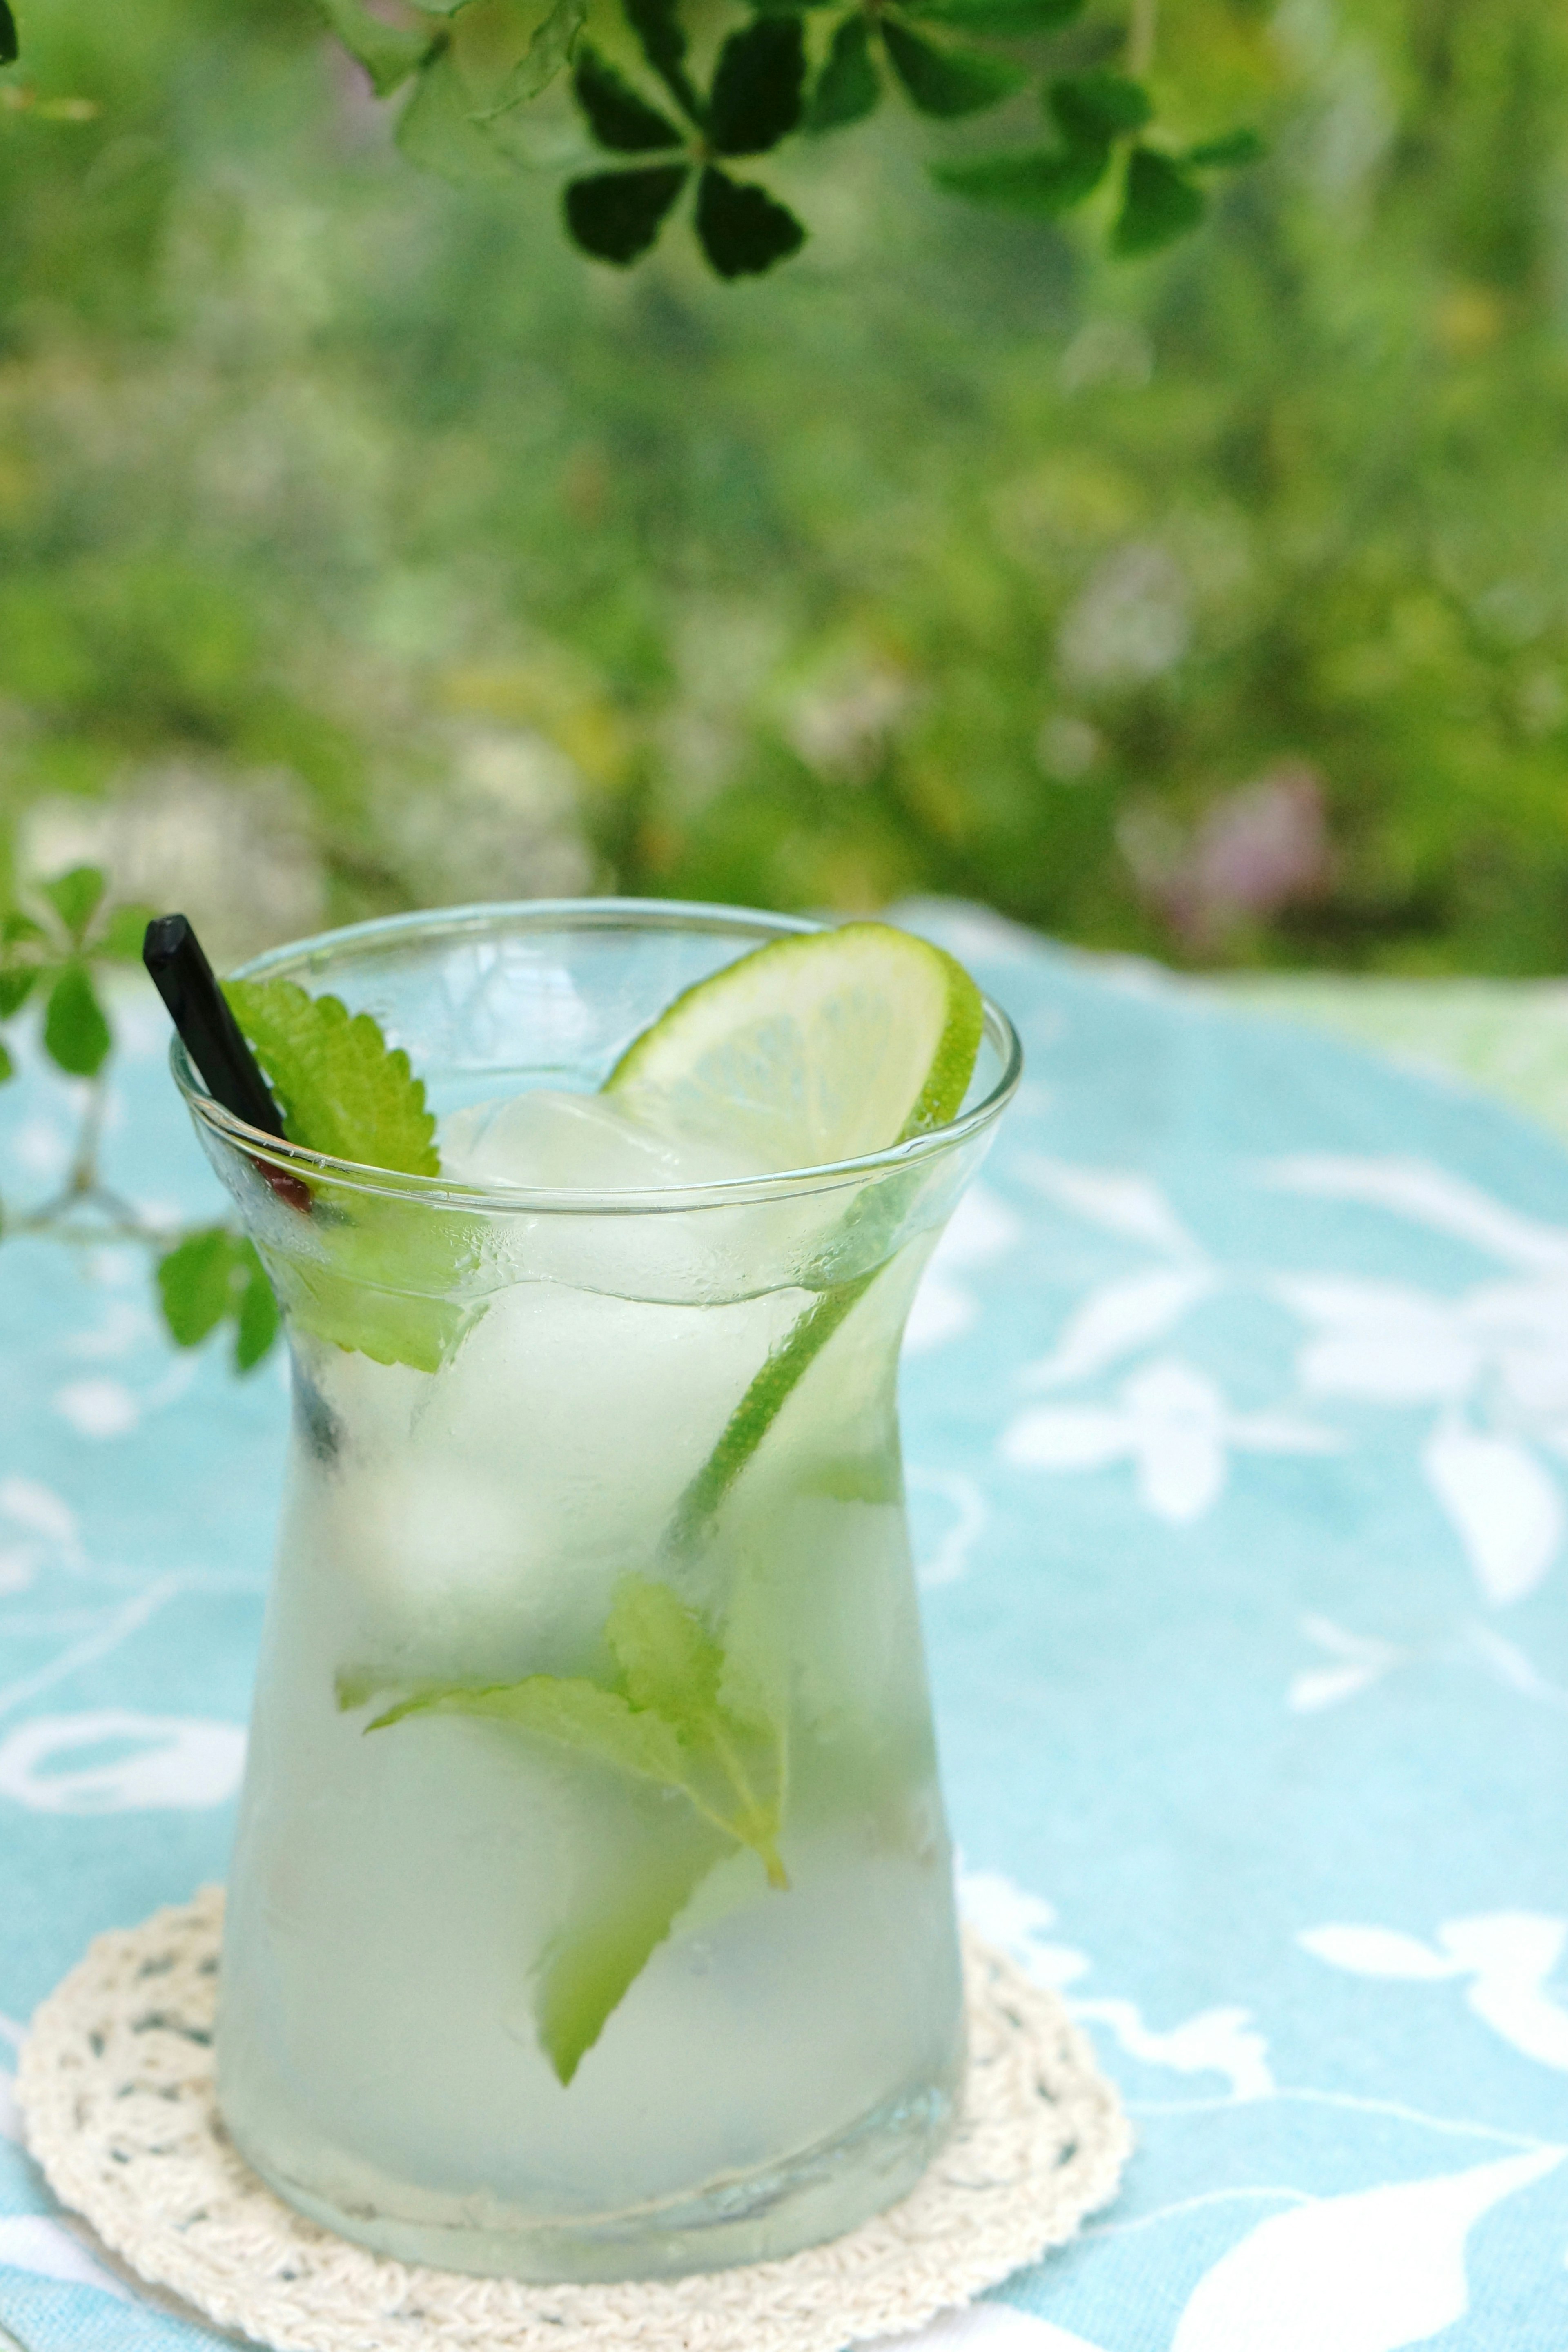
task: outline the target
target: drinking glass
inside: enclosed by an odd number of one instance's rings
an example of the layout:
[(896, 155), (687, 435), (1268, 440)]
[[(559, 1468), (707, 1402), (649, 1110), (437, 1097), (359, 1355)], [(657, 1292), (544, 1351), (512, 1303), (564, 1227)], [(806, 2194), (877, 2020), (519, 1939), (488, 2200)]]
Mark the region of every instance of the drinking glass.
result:
[[(217, 2048), (220, 2111), (237, 2148), (284, 2200), (332, 2230), (399, 2259), (535, 2280), (651, 2278), (778, 2256), (845, 2231), (912, 2187), (951, 2122), (964, 2053), (951, 1872), (903, 1504), (894, 1382), (900, 1334), (921, 1272), (1016, 1081), (1019, 1048), (1005, 1016), (988, 1005), (979, 1067), (961, 1115), (913, 1141), (837, 1165), (652, 1190), (534, 1189), (398, 1174), (321, 1157), (260, 1134), (213, 1103), (178, 1045), (174, 1066), (203, 1139), (279, 1290), (292, 1358), (293, 1431), (224, 1938)], [(335, 994), (406, 1050), (439, 1118), (537, 1086), (590, 1090), (678, 992), (803, 922), (701, 907), (604, 900), (437, 911), (363, 925), (268, 954), (246, 972)]]

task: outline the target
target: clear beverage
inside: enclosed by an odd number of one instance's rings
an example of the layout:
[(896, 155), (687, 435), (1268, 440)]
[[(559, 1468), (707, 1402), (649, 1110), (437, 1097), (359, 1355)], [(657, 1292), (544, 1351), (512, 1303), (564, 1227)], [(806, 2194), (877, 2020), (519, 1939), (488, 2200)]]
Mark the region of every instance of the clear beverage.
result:
[[(1015, 1052), (997, 1015), (967, 1113), (929, 1139), (837, 1171), (762, 1175), (679, 1154), (634, 1190), (614, 1151), (532, 1192), (462, 1177), (485, 1153), (447, 1150), (443, 1179), (373, 1178), (270, 1148), (198, 1101), (198, 1121), (279, 1283), (294, 1355), (295, 1428), (225, 1939), (218, 2049), (221, 2110), (237, 2146), (283, 2197), (330, 2226), (399, 2258), (536, 2279), (651, 2277), (776, 2256), (844, 2231), (912, 2187), (949, 2123), (962, 2067), (962, 2005), (950, 1869), (902, 1501), (895, 1391), (897, 1348), (915, 1282), (1012, 1083)], [(759, 919), (598, 904), (407, 919), (268, 960), (267, 966), (373, 1011), (426, 1075), (453, 1144), (475, 1129), (464, 1106), (537, 1084), (590, 1087), (677, 989), (784, 928)], [(316, 1200), (307, 1218), (262, 1164), (309, 1171)]]

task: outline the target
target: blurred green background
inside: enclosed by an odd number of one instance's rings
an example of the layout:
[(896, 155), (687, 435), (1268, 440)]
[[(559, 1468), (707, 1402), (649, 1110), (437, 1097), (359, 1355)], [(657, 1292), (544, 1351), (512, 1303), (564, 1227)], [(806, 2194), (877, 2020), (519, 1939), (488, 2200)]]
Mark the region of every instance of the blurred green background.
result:
[[(721, 287), (679, 240), (625, 277), (574, 256), (555, 220), (565, 101), (542, 120), (539, 171), (494, 190), (416, 174), (391, 147), (391, 123), (306, 0), (30, 0), (0, 142), (0, 885), (94, 857), (126, 895), (187, 906), (223, 952), (407, 904), (605, 888), (861, 911), (918, 888), (963, 892), (1069, 939), (1205, 964), (1546, 973), (1568, 959), (1568, 31), (1546, 0), (1165, 0), (1154, 82), (1173, 131), (1258, 124), (1272, 156), (1226, 186), (1199, 234), (1151, 261), (1111, 264), (1094, 215), (1053, 230), (965, 209), (929, 187), (930, 130), (896, 118), (796, 152), (773, 177), (813, 230), (805, 256), (766, 280)], [(1121, 37), (1111, 11), (1082, 42)]]

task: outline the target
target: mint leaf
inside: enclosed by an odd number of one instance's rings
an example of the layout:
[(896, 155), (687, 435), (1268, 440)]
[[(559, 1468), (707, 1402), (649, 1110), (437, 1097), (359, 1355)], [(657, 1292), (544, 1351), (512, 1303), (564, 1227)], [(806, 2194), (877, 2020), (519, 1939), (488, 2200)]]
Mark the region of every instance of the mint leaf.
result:
[(677, 1733), (659, 1715), (635, 1709), (625, 1697), (583, 1678), (566, 1678), (540, 1675), (511, 1685), (476, 1689), (453, 1686), (402, 1701), (373, 1720), (366, 1730), (378, 1732), (418, 1713), (456, 1713), (489, 1718), (550, 1739), (639, 1778), (668, 1787), (684, 1787), (691, 1768)]
[(265, 1267), (251, 1244), (240, 1243), (234, 1266), (239, 1290), (235, 1313), (236, 1330), (234, 1358), (236, 1371), (247, 1372), (268, 1356), (280, 1331), (280, 1317), (277, 1300)]
[(471, 1219), (421, 1202), (364, 1194), (334, 1198), (332, 1220), (320, 1219), (320, 1255), (270, 1250), (266, 1263), (290, 1320), (317, 1338), (385, 1365), (400, 1364), (433, 1375), (449, 1360), (484, 1310), (484, 1301), (454, 1297), (479, 1255), (480, 1236)]
[[(738, 1845), (758, 1853), (772, 1886), (784, 1890), (789, 1883), (777, 1850), (784, 1799), (784, 1678), (767, 1658), (766, 1622), (754, 1608), (736, 1622), (733, 1658), (670, 1586), (629, 1574), (616, 1585), (605, 1631), (624, 1685), (611, 1690), (586, 1678), (535, 1675), (507, 1686), (422, 1688), (383, 1711), (365, 1728), (374, 1733), (423, 1715), (459, 1713), (546, 1739), (634, 1779), (686, 1795), (693, 1811), (659, 1823), (657, 1835), (641, 1840), (631, 1869), (617, 1864), (607, 1887), (582, 1908), (541, 1960), (535, 2014), (542, 2043), (564, 2084), (712, 1862)], [(338, 1706), (352, 1710), (384, 1686), (374, 1675), (344, 1672), (337, 1677)]]
[(41, 894), (57, 911), (74, 945), (79, 946), (105, 892), (107, 879), (100, 869), (85, 864), (39, 886)]
[(333, 995), (312, 996), (290, 981), (231, 981), (224, 992), (277, 1097), (289, 1139), (305, 1149), (359, 1164), (412, 1175), (438, 1175), (441, 1164), (433, 1139), (437, 1121), (425, 1107), (424, 1083), (413, 1076), (405, 1052), (389, 1047), (376, 1022), (365, 1012), (352, 1016)]
[(699, 1820), (664, 1825), (657, 1841), (646, 1839), (627, 1867), (619, 1853), (604, 1856), (603, 1885), (579, 1902), (569, 1925), (552, 1939), (542, 1958), (536, 1979), (534, 2011), (540, 2042), (563, 2086), (570, 2084), (578, 2065), (710, 1870), (726, 1851), (725, 1843)]
[(153, 908), (133, 905), (121, 905), (110, 911), (93, 946), (92, 952), (113, 961), (141, 965), (146, 928), (154, 916)]
[(190, 1235), (159, 1259), (155, 1276), (165, 1324), (175, 1344), (183, 1348), (197, 1346), (229, 1313), (234, 1303), (232, 1281), (237, 1242), (226, 1227), (216, 1227)]
[(99, 1003), (86, 964), (74, 960), (64, 966), (50, 990), (42, 1036), (46, 1050), (59, 1068), (73, 1076), (90, 1077), (98, 1073), (112, 1045), (111, 1032)]

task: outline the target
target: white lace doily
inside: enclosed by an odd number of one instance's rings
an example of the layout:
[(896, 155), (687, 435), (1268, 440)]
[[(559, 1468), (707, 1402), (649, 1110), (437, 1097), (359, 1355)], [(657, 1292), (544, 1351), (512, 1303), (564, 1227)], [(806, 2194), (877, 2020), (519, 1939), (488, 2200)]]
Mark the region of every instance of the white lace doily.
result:
[(839, 2240), (780, 2261), (668, 2282), (547, 2287), (398, 2264), (321, 2230), (283, 2205), (247, 2168), (223, 2137), (214, 2100), (211, 2042), (224, 1896), (216, 1886), (131, 1930), (102, 1935), (37, 2012), (22, 2053), (16, 2086), (29, 2145), (53, 2189), (133, 2271), (217, 2322), (282, 2352), (836, 2352), (869, 2337), (914, 2329), (1064, 2242), (1114, 2193), (1131, 2138), (1115, 2095), (1056, 1996), (1031, 1984), (1003, 1954), (970, 1937), (965, 1946), (970, 2059), (961, 2120), (917, 2188), (902, 2202)]

